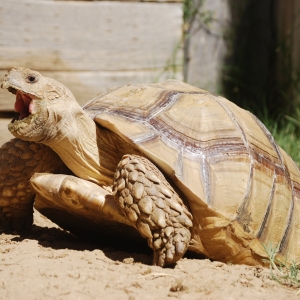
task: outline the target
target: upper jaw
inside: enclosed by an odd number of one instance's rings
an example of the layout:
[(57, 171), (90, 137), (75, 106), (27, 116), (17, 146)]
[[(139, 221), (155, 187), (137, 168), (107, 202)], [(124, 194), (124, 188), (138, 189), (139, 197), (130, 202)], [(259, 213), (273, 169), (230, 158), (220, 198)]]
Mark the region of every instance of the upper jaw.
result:
[(14, 105), (14, 109), (16, 113), (16, 115), (12, 121), (13, 124), (16, 121), (22, 121), (26, 119), (31, 117), (36, 113), (35, 106), (33, 100), (39, 98), (35, 95), (24, 91), (23, 90), (16, 86), (11, 84), (4, 80), (4, 81), (1, 86), (1, 87), (6, 89), (11, 93), (16, 95), (16, 101)]
[(20, 87), (20, 82), (24, 81), (23, 80), (20, 74), (14, 71), (13, 67), (11, 70), (9, 70), (7, 74), (6, 74), (2, 83), (1, 86), (2, 89), (8, 89), (10, 92), (15, 93), (16, 90), (22, 90), (21, 85)]

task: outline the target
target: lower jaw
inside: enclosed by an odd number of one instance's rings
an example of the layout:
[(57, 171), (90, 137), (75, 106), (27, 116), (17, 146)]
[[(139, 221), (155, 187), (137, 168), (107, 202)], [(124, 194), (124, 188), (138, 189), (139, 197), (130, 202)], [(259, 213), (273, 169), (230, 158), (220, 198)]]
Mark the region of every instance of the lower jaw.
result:
[(27, 140), (27, 138), (26, 137), (32, 133), (33, 129), (32, 131), (31, 125), (33, 125), (35, 117), (36, 116), (30, 115), (29, 116), (20, 120), (18, 118), (14, 118), (11, 123), (8, 124), (8, 129), (14, 136), (19, 138), (22, 139)]

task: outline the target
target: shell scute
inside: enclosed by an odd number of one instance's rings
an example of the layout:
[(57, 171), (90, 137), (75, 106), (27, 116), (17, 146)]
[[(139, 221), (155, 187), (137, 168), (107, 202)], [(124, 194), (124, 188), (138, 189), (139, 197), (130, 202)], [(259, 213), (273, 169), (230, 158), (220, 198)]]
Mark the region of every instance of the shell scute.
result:
[[(300, 180), (300, 171), (289, 156), (279, 147), (263, 124), (250, 113), (221, 97), (214, 96), (204, 91), (177, 81), (168, 81), (162, 84), (125, 86), (103, 95), (90, 102), (85, 108), (96, 122), (116, 133), (139, 150), (168, 176), (187, 198), (192, 213), (199, 225), (201, 236), (198, 247), (213, 259), (218, 247), (213, 243), (226, 243), (226, 249), (221, 247), (225, 256), (234, 256), (237, 261), (242, 261), (249, 252), (236, 245), (231, 235), (243, 241), (243, 245), (248, 244), (255, 253), (264, 256), (262, 244), (268, 241), (279, 247), (278, 254), (281, 258), (287, 253), (296, 260), (300, 261), (300, 233), (294, 228), (300, 228)], [(233, 233), (221, 230), (231, 226)]]

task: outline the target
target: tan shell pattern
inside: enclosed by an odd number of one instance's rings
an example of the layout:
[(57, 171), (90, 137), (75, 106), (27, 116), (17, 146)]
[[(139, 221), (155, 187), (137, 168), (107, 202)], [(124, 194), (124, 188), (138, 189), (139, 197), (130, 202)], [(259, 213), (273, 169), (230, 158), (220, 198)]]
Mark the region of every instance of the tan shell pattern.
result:
[(131, 85), (115, 88), (88, 103), (84, 108), (97, 123), (113, 131), (142, 151), (165, 175), (169, 176), (185, 195), (194, 218), (192, 250), (201, 252), (213, 258), (249, 263), (256, 263), (258, 256), (266, 257), (265, 246), (278, 247), (278, 259), (292, 261), (300, 261), (300, 224), (299, 219), (300, 201), (299, 170), (292, 160), (275, 142), (272, 136), (257, 118), (224, 98), (212, 95), (205, 91), (175, 80), (171, 80), (160, 84), (151, 84)]

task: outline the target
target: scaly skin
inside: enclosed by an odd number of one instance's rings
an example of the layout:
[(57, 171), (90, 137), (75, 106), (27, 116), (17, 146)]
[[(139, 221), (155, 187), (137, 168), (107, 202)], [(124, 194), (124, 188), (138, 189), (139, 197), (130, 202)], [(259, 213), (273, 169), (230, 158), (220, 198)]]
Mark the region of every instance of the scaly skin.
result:
[(10, 231), (12, 230), (20, 232), (30, 230), (33, 220), (33, 205), (35, 194), (30, 185), (29, 181), (34, 173), (39, 172), (61, 173), (67, 171), (67, 169), (55, 152), (48, 147), (43, 145), (25, 141), (18, 139), (12, 139), (0, 148), (0, 231)]
[(188, 248), (191, 237), (190, 229), (193, 225), (192, 220), (192, 216), (187, 209), (180, 198), (161, 173), (150, 161), (143, 157), (135, 155), (125, 155), (119, 164), (115, 173), (114, 186), (115, 196), (118, 203), (129, 219), (135, 226), (142, 236), (148, 240), (148, 245), (153, 249), (154, 253), (153, 265), (165, 266), (174, 264), (182, 257)]

